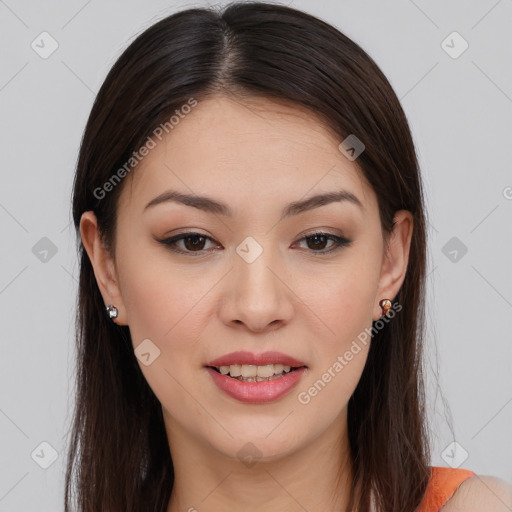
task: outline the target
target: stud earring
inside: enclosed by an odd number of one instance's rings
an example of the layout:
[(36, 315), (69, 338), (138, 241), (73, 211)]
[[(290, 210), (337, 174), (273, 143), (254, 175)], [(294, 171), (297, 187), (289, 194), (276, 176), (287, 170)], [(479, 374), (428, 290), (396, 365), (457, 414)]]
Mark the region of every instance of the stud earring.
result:
[(110, 304), (106, 306), (106, 310), (108, 314), (110, 319), (115, 323), (114, 320), (118, 315), (118, 311), (116, 307)]
[(379, 306), (381, 307), (384, 316), (389, 316), (388, 313), (389, 310), (392, 306), (392, 304), (390, 300), (388, 299), (383, 299), (379, 302)]

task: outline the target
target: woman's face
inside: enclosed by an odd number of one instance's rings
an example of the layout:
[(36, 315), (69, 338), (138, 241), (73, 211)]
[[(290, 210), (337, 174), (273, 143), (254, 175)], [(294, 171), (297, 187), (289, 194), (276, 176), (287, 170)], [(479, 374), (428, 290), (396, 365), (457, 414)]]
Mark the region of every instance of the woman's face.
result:
[[(118, 323), (128, 325), (141, 370), (161, 404), (170, 438), (181, 432), (221, 454), (238, 459), (252, 449), (265, 461), (292, 453), (327, 432), (339, 432), (346, 422), (346, 407), (362, 373), (368, 353), (372, 321), (381, 318), (380, 298), (393, 298), (401, 286), (406, 268), (411, 231), (408, 212), (400, 212), (388, 259), (385, 254), (376, 197), (355, 164), (338, 150), (339, 141), (312, 116), (299, 109), (255, 99), (238, 103), (221, 95), (199, 102), (149, 153), (126, 179), (119, 203), (113, 280), (98, 278), (105, 303), (113, 303), (119, 310)], [(267, 382), (243, 382), (207, 367), (214, 360), (239, 350), (250, 354), (247, 360), (236, 354), (229, 369), (234, 374), (255, 368), (236, 367), (265, 352), (280, 352), (271, 359), (258, 359), (260, 376), (284, 370), (264, 363), (287, 364), (286, 356), (306, 367)], [(147, 205), (162, 194), (170, 191), (192, 197), (195, 205), (169, 200)], [(336, 194), (343, 191), (356, 199), (307, 203), (308, 199), (319, 194)], [(188, 236), (168, 246), (163, 241), (188, 232)], [(97, 253), (94, 264), (97, 278), (103, 274)], [(326, 233), (333, 238), (312, 235), (316, 232)], [(87, 228), (83, 223), (83, 239), (87, 239)], [(347, 244), (337, 246), (337, 236)], [(203, 196), (225, 206), (213, 205)]]

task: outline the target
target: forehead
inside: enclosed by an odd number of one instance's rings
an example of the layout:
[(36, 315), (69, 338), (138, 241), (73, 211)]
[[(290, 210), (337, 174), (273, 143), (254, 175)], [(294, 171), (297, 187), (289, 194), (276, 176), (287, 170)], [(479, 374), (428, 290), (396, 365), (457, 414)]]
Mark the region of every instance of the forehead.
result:
[(372, 193), (358, 166), (346, 158), (338, 149), (340, 139), (320, 119), (306, 109), (293, 104), (252, 97), (243, 101), (218, 95), (200, 101), (187, 115), (182, 115), (169, 133), (164, 135), (161, 141), (153, 137), (156, 145), (128, 176), (130, 182), (127, 192), (122, 193), (121, 201), (125, 206), (142, 211), (146, 203), (156, 195), (169, 188), (176, 189), (189, 194), (238, 197), (240, 201), (273, 201), (284, 202), (287, 195), (293, 200), (312, 192), (332, 191), (342, 188), (355, 194), (364, 203)]

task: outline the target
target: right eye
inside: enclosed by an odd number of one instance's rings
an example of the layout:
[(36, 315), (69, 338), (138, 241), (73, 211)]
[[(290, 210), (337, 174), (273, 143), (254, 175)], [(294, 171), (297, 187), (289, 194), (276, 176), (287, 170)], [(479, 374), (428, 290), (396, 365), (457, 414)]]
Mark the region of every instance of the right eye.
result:
[[(171, 251), (182, 254), (199, 253), (204, 252), (204, 246), (206, 241), (216, 242), (213, 239), (200, 233), (192, 232), (188, 233), (183, 233), (164, 240), (160, 240), (158, 241), (168, 247)], [(178, 247), (178, 242), (183, 242), (183, 248)]]

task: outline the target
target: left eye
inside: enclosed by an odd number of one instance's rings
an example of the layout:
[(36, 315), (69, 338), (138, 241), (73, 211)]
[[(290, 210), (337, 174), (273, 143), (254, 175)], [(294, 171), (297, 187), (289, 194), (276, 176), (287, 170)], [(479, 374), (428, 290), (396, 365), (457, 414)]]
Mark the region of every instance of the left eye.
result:
[[(318, 249), (319, 244), (321, 247), (317, 250), (313, 250), (313, 252), (326, 253), (333, 251), (342, 247), (350, 244), (352, 242), (344, 238), (335, 235), (330, 233), (318, 232), (306, 236), (302, 238), (299, 242), (306, 240), (307, 246), (311, 249), (315, 248)], [(331, 241), (334, 243), (327, 250), (323, 247), (327, 241)], [(307, 241), (313, 241), (311, 243)]]
[[(204, 252), (204, 247), (206, 240), (213, 242), (215, 241), (211, 238), (202, 234), (190, 232), (192, 233), (183, 233), (164, 240), (159, 241), (174, 252), (187, 254)], [(306, 243), (311, 252), (324, 254), (338, 249), (346, 245), (350, 245), (351, 241), (339, 236), (329, 233), (319, 232), (315, 232), (300, 239), (298, 242), (306, 241)], [(324, 244), (329, 241), (333, 242), (330, 248), (326, 249)], [(183, 248), (178, 247), (178, 242), (183, 242)]]

